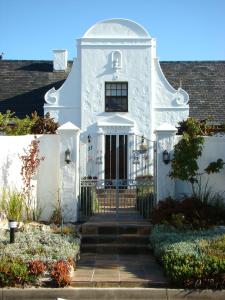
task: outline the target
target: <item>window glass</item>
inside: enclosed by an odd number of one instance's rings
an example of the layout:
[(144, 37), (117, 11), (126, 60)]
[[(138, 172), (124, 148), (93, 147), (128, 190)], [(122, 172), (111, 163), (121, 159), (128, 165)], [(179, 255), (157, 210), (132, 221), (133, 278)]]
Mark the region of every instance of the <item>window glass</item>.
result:
[(128, 83), (126, 82), (118, 82), (108, 83), (109, 82), (105, 83), (105, 111), (108, 112), (127, 112), (128, 110)]
[(112, 96), (116, 96), (117, 95), (116, 91), (117, 92), (116, 90), (111, 90), (111, 94)]

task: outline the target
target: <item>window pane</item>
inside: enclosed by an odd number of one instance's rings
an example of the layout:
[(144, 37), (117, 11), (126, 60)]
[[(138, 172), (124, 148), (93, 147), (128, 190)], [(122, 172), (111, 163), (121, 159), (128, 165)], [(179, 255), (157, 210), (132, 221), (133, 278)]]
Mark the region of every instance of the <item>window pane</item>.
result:
[(122, 90), (122, 96), (127, 96), (127, 90)]
[(126, 82), (111, 82), (109, 83), (105, 83), (105, 111), (110, 112), (127, 112), (128, 110), (128, 101), (127, 97), (128, 93), (127, 88), (128, 90), (128, 86)]
[(116, 90), (111, 90), (111, 94), (112, 96), (116, 96)]

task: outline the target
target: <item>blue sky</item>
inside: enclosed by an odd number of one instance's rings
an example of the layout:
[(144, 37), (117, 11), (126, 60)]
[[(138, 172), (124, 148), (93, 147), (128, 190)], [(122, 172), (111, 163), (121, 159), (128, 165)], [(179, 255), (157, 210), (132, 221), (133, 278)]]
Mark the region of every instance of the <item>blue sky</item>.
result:
[(160, 60), (225, 60), (225, 0), (119, 0), (106, 1), (98, 0), (0, 0), (0, 26), (1, 30), (0, 39), (0, 51), (5, 53), (4, 59), (52, 59), (52, 49), (68, 49), (70, 60), (76, 55), (76, 38), (81, 37), (88, 28), (98, 21), (109, 18), (127, 18), (136, 21), (145, 27), (151, 35), (157, 39), (157, 53)]

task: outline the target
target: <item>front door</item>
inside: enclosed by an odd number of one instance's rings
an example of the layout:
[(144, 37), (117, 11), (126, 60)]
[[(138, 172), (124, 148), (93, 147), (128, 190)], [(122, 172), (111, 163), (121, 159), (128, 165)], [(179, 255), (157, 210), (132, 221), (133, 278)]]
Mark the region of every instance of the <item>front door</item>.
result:
[(128, 152), (127, 145), (127, 135), (106, 135), (105, 138), (105, 179), (108, 180), (112, 180), (127, 179), (127, 150)]

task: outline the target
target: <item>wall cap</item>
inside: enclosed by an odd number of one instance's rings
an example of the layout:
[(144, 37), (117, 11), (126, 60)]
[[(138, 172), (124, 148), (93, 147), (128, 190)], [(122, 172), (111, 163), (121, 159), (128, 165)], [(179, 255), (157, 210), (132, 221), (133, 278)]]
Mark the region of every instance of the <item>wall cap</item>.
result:
[(156, 128), (155, 133), (158, 134), (165, 133), (163, 132), (168, 133), (175, 134), (177, 132), (177, 128), (174, 126), (168, 123), (164, 123), (162, 124), (158, 127)]
[(80, 131), (80, 128), (75, 125), (71, 122), (67, 122), (65, 123), (59, 127), (57, 131), (59, 132), (62, 131)]

